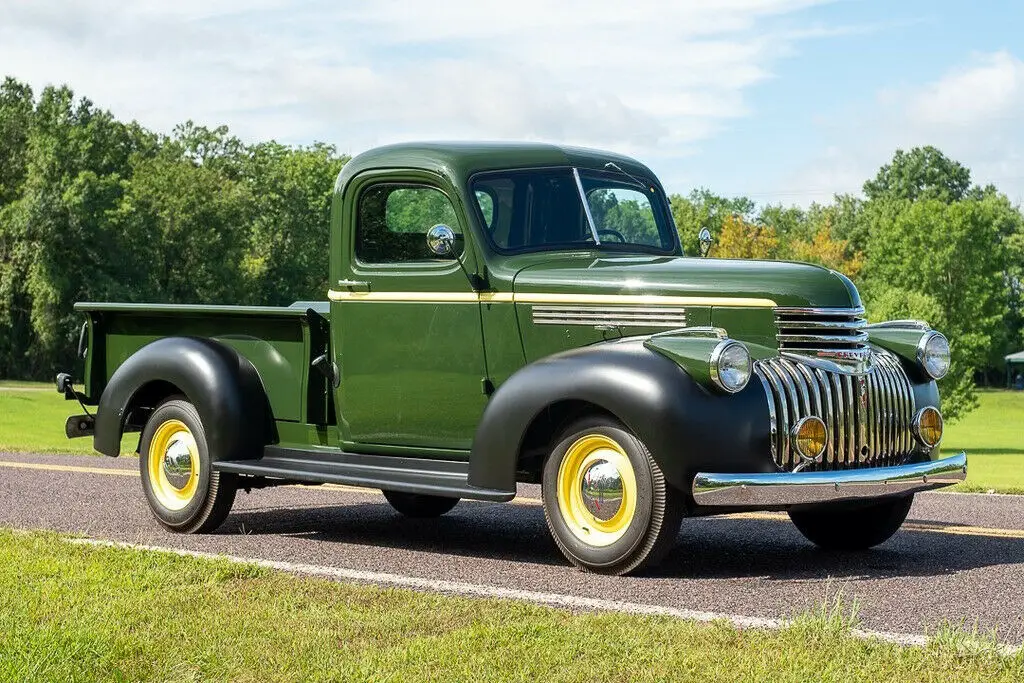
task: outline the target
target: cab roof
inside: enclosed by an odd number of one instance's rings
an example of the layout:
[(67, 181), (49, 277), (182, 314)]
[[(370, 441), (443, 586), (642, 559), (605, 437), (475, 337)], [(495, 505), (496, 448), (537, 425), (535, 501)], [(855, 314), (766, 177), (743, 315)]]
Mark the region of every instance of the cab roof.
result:
[(641, 175), (655, 182), (656, 178), (649, 168), (632, 158), (611, 152), (577, 147), (531, 142), (411, 142), (378, 147), (359, 154), (346, 163), (336, 182), (335, 191), (342, 192), (350, 180), (359, 173), (370, 169), (400, 168), (426, 170), (440, 174), (457, 186), (463, 185), (473, 174), (485, 171), (524, 168), (567, 166), (602, 170), (608, 162), (614, 162), (628, 172)]

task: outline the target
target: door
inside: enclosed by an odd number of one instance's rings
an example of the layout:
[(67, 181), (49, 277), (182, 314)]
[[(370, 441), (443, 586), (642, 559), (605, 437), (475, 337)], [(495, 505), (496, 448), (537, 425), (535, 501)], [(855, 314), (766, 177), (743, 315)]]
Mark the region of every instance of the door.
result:
[[(412, 178), (392, 176), (361, 184), (356, 190), (355, 206), (345, 213), (354, 226), (342, 270), (345, 286), (332, 293), (332, 324), (341, 379), (338, 395), (342, 439), (356, 449), (373, 451), (375, 446), (444, 449), (436, 455), (450, 457), (470, 448), (473, 434), (487, 400), (482, 389), (485, 367), (479, 300), (458, 260), (467, 258), (465, 224), (447, 194), (438, 187)], [(453, 256), (439, 258), (427, 247), (427, 231), (440, 223), (449, 226), (455, 234)]]

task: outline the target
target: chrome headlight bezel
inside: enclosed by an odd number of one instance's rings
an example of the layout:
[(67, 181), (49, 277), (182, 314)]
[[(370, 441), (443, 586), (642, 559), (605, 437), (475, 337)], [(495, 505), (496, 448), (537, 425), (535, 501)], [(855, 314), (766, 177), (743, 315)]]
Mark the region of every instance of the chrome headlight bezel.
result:
[[(922, 336), (918, 344), (916, 356), (918, 364), (927, 376), (936, 380), (942, 379), (948, 373), (950, 365), (950, 346), (947, 338), (939, 332), (933, 330)], [(936, 344), (944, 345), (944, 352), (940, 352), (939, 357), (944, 356), (944, 363), (938, 366), (930, 365), (929, 360), (937, 351), (933, 348), (929, 348)]]
[[(718, 343), (712, 351), (709, 366), (710, 376), (716, 387), (725, 392), (731, 394), (737, 393), (746, 387), (753, 373), (753, 363), (748, 350), (744, 344), (738, 341), (730, 339), (725, 339)], [(731, 373), (723, 366), (723, 358), (728, 362), (730, 355), (740, 351), (745, 359), (745, 368), (738, 368), (742, 374), (742, 381), (736, 382), (730, 382)], [(730, 363), (730, 367), (736, 367), (736, 363)]]

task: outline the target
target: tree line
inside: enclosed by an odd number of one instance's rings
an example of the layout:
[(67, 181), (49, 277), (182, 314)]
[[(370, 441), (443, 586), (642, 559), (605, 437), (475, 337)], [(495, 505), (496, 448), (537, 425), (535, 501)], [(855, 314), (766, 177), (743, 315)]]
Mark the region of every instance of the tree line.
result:
[[(37, 95), (25, 84), (8, 77), (0, 87), (0, 377), (48, 379), (56, 369), (72, 367), (79, 319), (71, 305), (80, 300), (146, 302), (287, 305), (295, 300), (322, 299), (328, 272), (328, 226), (333, 182), (347, 159), (331, 145), (287, 146), (271, 141), (245, 145), (224, 127), (211, 129), (188, 122), (166, 135), (120, 120), (64, 87), (47, 87)], [(947, 333), (953, 344), (953, 367), (943, 387), (947, 416), (954, 417), (973, 407), (976, 374), (1001, 369), (1002, 355), (1024, 347), (1024, 215), (996, 187), (972, 184), (970, 170), (931, 147), (898, 152), (863, 188), (863, 197), (838, 195), (829, 203), (808, 206), (758, 205), (747, 197), (722, 197), (704, 189), (670, 197), (673, 215), (686, 252), (695, 255), (699, 229), (707, 226), (716, 238), (710, 257), (791, 259), (821, 264), (849, 275), (858, 285), (871, 319), (920, 318)]]
[(166, 136), (120, 120), (64, 87), (47, 87), (36, 97), (28, 85), (7, 77), (0, 88), (0, 377), (48, 379), (56, 369), (72, 367), (80, 318), (71, 311), (75, 300), (286, 305), (296, 300), (322, 298), (328, 273), (327, 223), (334, 181), (346, 159), (328, 144), (292, 148), (272, 141), (246, 145), (222, 128), (210, 129), (187, 122)]

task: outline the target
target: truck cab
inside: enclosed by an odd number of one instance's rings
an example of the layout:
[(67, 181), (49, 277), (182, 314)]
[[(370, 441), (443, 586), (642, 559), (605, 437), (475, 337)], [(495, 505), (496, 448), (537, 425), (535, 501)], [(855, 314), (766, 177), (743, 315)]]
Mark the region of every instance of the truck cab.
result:
[(330, 268), (324, 300), (284, 308), (81, 303), (84, 391), (74, 390), (69, 373), (59, 377), (57, 389), (97, 411), (68, 420), (68, 436), (93, 436), (97, 451), (116, 457), (123, 432), (136, 430), (144, 492), (159, 523), (183, 532), (209, 531), (225, 520), (237, 491), (291, 483), (341, 483), (380, 489), (398, 512), (421, 517), (445, 514), (462, 498), (508, 502), (520, 483), (540, 483), (548, 527), (567, 560), (589, 571), (622, 574), (653, 566), (671, 548), (684, 517), (748, 509), (785, 509), (806, 538), (826, 548), (866, 548), (885, 541), (902, 525), (915, 492), (963, 480), (967, 456), (940, 457), (942, 422), (936, 382), (949, 367), (947, 339), (919, 320), (867, 324), (856, 286), (837, 272), (809, 264), (700, 258), (683, 252), (663, 187), (647, 166), (619, 154), (540, 144), (398, 144), (365, 152), (347, 163), (335, 184), (329, 236)]

